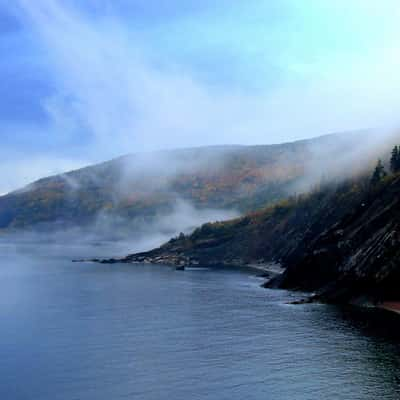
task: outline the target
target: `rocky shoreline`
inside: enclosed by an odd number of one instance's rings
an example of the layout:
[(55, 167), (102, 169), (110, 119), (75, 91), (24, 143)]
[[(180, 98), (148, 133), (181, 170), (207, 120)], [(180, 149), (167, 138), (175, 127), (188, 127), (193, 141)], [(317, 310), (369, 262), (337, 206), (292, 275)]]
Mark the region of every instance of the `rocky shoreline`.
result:
[(254, 270), (260, 272), (262, 277), (270, 279), (275, 278), (282, 274), (284, 270), (280, 264), (275, 262), (266, 262), (263, 260), (248, 262), (240, 259), (225, 261), (210, 261), (205, 263), (193, 258), (187, 257), (183, 255), (177, 255), (163, 254), (155, 256), (152, 256), (147, 253), (137, 253), (121, 258), (99, 259), (77, 260), (73, 260), (73, 262), (91, 262), (105, 264), (127, 263), (130, 264), (149, 264), (173, 267), (177, 269), (193, 268), (216, 268), (220, 267), (231, 268), (245, 268)]

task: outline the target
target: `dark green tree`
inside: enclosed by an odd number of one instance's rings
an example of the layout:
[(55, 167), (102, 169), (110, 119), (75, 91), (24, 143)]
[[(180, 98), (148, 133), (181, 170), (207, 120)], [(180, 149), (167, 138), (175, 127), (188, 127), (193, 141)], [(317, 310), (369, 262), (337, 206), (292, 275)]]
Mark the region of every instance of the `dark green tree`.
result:
[(400, 150), (398, 146), (397, 145), (393, 148), (390, 162), (390, 170), (394, 173), (395, 173), (399, 172), (400, 168)]
[(376, 166), (371, 178), (371, 184), (374, 185), (378, 184), (387, 174), (383, 165), (382, 161), (379, 159)]

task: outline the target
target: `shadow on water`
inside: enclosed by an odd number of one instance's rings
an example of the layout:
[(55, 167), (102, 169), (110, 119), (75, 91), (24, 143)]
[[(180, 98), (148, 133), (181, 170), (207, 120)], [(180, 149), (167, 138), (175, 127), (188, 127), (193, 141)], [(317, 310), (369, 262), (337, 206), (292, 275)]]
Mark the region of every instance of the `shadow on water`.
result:
[(360, 331), (360, 334), (375, 340), (382, 341), (393, 344), (398, 349), (398, 353), (400, 356), (400, 315), (389, 311), (371, 308), (372, 309), (347, 306), (349, 307), (337, 307), (337, 314), (348, 324), (349, 328)]
[[(348, 340), (348, 344), (338, 344), (338, 357), (345, 357), (351, 354), (354, 358), (353, 362), (357, 364), (357, 368), (363, 368), (363, 379), (366, 385), (375, 386), (376, 392), (381, 388), (385, 388), (385, 397), (389, 391), (394, 396), (385, 398), (400, 398), (400, 315), (389, 311), (372, 308), (364, 308), (353, 306), (320, 305), (324, 310), (325, 317), (316, 312), (314, 323), (325, 326), (326, 331), (334, 333), (344, 340)], [(354, 370), (354, 381), (359, 371)]]

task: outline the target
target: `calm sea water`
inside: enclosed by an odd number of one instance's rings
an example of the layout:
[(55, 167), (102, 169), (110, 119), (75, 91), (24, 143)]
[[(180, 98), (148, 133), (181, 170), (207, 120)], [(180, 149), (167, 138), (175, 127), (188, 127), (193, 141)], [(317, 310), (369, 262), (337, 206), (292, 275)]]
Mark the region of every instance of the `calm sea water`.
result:
[(298, 295), (282, 291), (269, 291), (259, 287), (261, 280), (248, 271), (212, 270), (178, 272), (166, 267), (154, 266), (104, 265), (71, 263), (69, 259), (84, 254), (97, 255), (112, 249), (53, 246), (11, 246), (3, 243), (0, 247), (0, 305), (1, 327), (0, 350), (0, 400), (144, 399), (149, 400), (213, 399), (217, 400), (270, 399), (400, 399), (400, 317), (385, 312), (344, 309), (322, 305), (287, 305)]

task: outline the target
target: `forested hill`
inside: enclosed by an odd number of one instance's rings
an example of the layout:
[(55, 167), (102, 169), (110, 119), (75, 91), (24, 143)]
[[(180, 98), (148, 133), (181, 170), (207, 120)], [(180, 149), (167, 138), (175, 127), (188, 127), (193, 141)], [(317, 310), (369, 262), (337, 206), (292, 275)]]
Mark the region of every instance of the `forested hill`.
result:
[[(129, 155), (108, 162), (40, 180), (24, 188), (0, 197), (0, 230), (9, 230), (63, 227), (76, 225), (83, 226), (107, 220), (106, 225), (126, 225), (130, 227), (130, 232), (147, 222), (173, 213), (179, 203), (183, 202), (196, 210), (212, 209), (223, 210), (234, 210), (240, 213), (247, 212), (286, 197), (291, 193), (301, 191), (321, 178), (321, 163), (325, 166), (324, 171), (336, 173), (334, 168), (329, 168), (334, 153), (344, 161), (352, 158), (362, 140), (361, 133), (330, 135), (314, 139), (278, 145), (252, 146), (221, 146), (165, 151), (155, 153)], [(223, 212), (217, 214), (224, 218)]]
[(135, 254), (127, 257), (124, 261), (147, 261), (153, 263), (162, 263), (176, 265), (200, 265), (204, 266), (227, 265), (236, 266), (277, 262), (287, 265), (301, 253), (303, 248), (313, 241), (316, 237), (342, 218), (351, 210), (364, 200), (369, 180), (363, 179), (319, 188), (308, 194), (295, 196), (263, 209), (232, 220), (205, 224), (198, 228), (190, 235), (181, 235), (171, 240), (159, 248), (143, 253)]
[(230, 221), (203, 225), (191, 235), (177, 237), (159, 248), (145, 253), (134, 254), (125, 258), (125, 262), (141, 262), (164, 263), (176, 265), (200, 265), (204, 266), (260, 264), (279, 262), (285, 269), (284, 274), (270, 282), (268, 286), (315, 291), (318, 299), (339, 302), (364, 301), (368, 299), (373, 302), (388, 300), (400, 300), (400, 209), (400, 156), (397, 148), (393, 151), (390, 174), (388, 170), (389, 163), (378, 162), (374, 172), (370, 174), (334, 185), (323, 186), (306, 195), (297, 196), (255, 213)]

